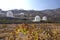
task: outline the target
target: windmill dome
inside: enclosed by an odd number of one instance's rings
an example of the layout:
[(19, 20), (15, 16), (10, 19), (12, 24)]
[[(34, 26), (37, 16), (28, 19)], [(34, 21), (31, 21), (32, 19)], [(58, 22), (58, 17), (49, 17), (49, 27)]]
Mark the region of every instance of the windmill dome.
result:
[(40, 16), (39, 15), (35, 16), (35, 17), (33, 21), (38, 22), (41, 20)]
[(46, 21), (48, 19), (46, 18), (48, 17), (44, 16), (43, 15), (42, 20)]

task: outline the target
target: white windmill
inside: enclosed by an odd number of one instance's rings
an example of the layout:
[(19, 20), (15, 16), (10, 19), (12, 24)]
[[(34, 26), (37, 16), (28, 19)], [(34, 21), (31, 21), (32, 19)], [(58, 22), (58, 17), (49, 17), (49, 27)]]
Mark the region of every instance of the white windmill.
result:
[(8, 17), (14, 17), (12, 11), (8, 11), (6, 15)]
[(36, 16), (35, 17), (33, 21), (34, 22), (40, 22), (41, 20), (40, 16), (38, 15)]
[(44, 15), (42, 18), (43, 21), (46, 21), (47, 19), (46, 15), (45, 17)]

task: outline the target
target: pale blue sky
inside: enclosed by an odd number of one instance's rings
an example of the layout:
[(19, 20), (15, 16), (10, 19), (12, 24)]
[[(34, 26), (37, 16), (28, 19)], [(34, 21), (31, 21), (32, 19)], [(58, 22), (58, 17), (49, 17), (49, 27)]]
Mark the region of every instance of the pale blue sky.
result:
[[(44, 10), (44, 9), (54, 9), (54, 8), (60, 8), (60, 0), (35, 0), (35, 1), (33, 0), (33, 1), (32, 0), (29, 2), (31, 6), (31, 8), (33, 8), (33, 9), (38, 9), (38, 10), (41, 10), (41, 9)], [(30, 2), (31, 2), (31, 3)]]
[(0, 9), (6, 10), (15, 9), (22, 9), (31, 10), (29, 9), (40, 10), (51, 9), (60, 8), (60, 0), (0, 0)]

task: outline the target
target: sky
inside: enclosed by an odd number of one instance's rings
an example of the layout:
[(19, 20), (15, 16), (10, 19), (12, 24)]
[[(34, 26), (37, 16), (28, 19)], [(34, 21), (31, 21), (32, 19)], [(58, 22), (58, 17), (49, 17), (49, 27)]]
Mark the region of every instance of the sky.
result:
[(60, 8), (60, 0), (0, 0), (0, 9), (5, 10), (18, 9), (30, 10), (34, 9), (32, 10), (40, 10), (51, 9)]

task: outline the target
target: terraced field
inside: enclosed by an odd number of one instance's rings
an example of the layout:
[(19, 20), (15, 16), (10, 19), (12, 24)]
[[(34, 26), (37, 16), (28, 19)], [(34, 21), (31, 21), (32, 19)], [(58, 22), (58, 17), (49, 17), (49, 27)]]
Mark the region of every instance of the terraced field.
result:
[(60, 23), (30, 23), (32, 24), (28, 23), (23, 23), (21, 24), (0, 24), (0, 39), (7, 40), (60, 40)]

